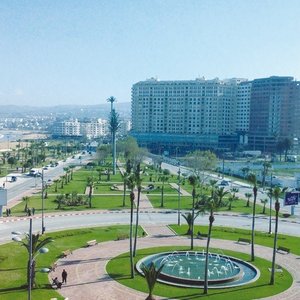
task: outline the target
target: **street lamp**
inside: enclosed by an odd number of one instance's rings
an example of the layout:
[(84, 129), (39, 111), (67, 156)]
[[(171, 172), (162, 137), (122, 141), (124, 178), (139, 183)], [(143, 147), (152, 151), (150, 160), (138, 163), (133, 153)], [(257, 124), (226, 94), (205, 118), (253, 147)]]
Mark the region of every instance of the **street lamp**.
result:
[(270, 189), (269, 197), (270, 199), (270, 204), (269, 219), (269, 234), (272, 234), (272, 223), (271, 225), (272, 219), (272, 206), (273, 190), (273, 175), (271, 172), (270, 186), (271, 184)]
[(182, 225), (181, 224), (181, 186), (180, 188), (181, 181), (180, 174), (181, 176), (180, 163), (178, 163), (179, 168), (178, 171), (178, 226)]
[[(32, 220), (30, 217), (29, 235), (28, 233), (29, 243), (29, 251), (28, 276), (28, 289), (27, 287), (28, 295), (28, 300), (31, 300), (31, 295), (33, 272), (33, 264), (35, 260), (36, 257), (40, 254), (44, 254), (49, 252), (49, 249), (44, 247), (40, 248), (35, 256), (33, 256), (32, 241)], [(15, 236), (11, 239), (16, 242), (23, 243), (22, 240), (19, 235), (23, 235), (22, 234), (21, 232), (13, 232), (11, 233)], [(42, 268), (44, 269), (39, 270), (44, 273), (47, 273), (51, 270), (47, 268)]]
[(44, 218), (44, 183), (45, 185), (44, 178), (44, 169), (42, 169), (42, 195), (41, 193), (42, 201), (42, 233), (43, 235), (45, 231)]

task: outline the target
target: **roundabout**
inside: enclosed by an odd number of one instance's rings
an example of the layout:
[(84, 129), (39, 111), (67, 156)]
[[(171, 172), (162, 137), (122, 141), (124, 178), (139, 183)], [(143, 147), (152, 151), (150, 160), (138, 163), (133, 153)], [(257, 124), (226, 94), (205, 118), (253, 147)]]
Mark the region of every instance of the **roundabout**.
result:
[[(104, 242), (92, 247), (78, 249), (71, 255), (58, 261), (58, 266), (55, 272), (51, 274), (51, 277), (61, 274), (62, 269), (67, 268), (69, 275), (68, 283), (58, 292), (64, 296), (73, 299), (134, 299), (136, 300), (145, 299), (147, 295), (145, 279), (138, 275), (133, 283), (129, 276), (129, 271), (126, 266), (122, 265), (122, 261), (116, 260), (128, 250), (128, 240), (122, 240), (120, 241)], [(140, 238), (138, 242), (138, 249), (144, 253), (151, 253), (148, 248), (163, 247), (177, 249), (183, 248), (188, 249), (190, 241), (185, 237), (175, 236), (171, 230), (165, 226), (148, 225), (144, 226), (144, 230), (149, 233), (149, 237)], [(291, 254), (287, 256), (283, 255), (278, 255), (278, 264), (289, 271), (293, 278), (293, 283), (287, 290), (283, 291), (276, 295), (272, 295), (272, 289), (268, 288), (269, 293), (263, 297), (255, 297), (259, 298), (280, 299), (300, 299), (299, 281), (300, 280), (299, 267), (299, 261), (296, 256)], [(254, 282), (248, 286), (229, 289), (226, 289), (226, 295), (230, 298), (243, 294), (243, 299), (253, 299), (253, 290), (260, 291), (266, 283), (256, 286)], [(224, 249), (224, 253), (233, 249), (238, 252), (249, 257), (249, 245), (239, 245), (238, 248), (235, 242), (224, 240), (212, 240), (212, 248)], [(261, 258), (271, 261), (271, 249), (263, 246), (256, 245), (258, 262)], [(174, 293), (167, 296), (168, 299), (175, 299), (178, 297), (182, 299), (191, 299), (187, 296), (178, 295), (177, 291), (186, 289), (174, 287), (169, 288), (174, 289)], [(165, 299), (166, 295), (160, 292), (166, 289), (167, 285), (158, 285), (164, 287), (154, 291), (156, 294), (165, 296), (155, 298), (159, 299)], [(201, 291), (192, 288), (193, 299), (197, 299), (201, 297)], [(215, 295), (211, 295), (212, 291), (209, 292), (211, 299), (218, 299), (223, 290), (221, 290)], [(120, 268), (119, 272), (110, 267), (113, 260)], [(197, 247), (205, 247), (205, 241), (197, 241)], [(127, 270), (127, 276), (122, 273), (122, 267)], [(139, 284), (143, 282), (144, 288), (140, 289)], [(286, 273), (284, 273), (283, 279), (287, 281)], [(125, 259), (128, 262), (128, 254)], [(131, 286), (128, 282), (132, 282)]]

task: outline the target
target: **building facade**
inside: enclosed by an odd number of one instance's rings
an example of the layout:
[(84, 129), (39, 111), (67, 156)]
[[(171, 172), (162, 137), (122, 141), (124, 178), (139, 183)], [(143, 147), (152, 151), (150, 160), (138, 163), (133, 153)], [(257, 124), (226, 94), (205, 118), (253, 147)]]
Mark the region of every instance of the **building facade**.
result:
[(155, 79), (151, 79), (134, 84), (132, 88), (132, 135), (136, 137), (144, 146), (149, 146), (153, 148), (153, 144), (160, 144), (163, 140), (166, 145), (167, 151), (174, 151), (174, 145), (182, 147), (212, 148), (223, 147), (235, 147), (238, 142), (236, 133), (238, 124), (236, 120), (238, 97), (238, 87), (240, 83), (245, 81), (245, 79), (237, 79), (219, 80), (218, 78), (211, 80), (205, 80), (203, 77), (198, 79), (186, 81), (159, 81)]
[(299, 82), (294, 81), (293, 77), (273, 77), (258, 79), (251, 81), (235, 78), (224, 80), (215, 79), (211, 80), (200, 79), (183, 81), (159, 81), (152, 78), (148, 80), (139, 82), (132, 86), (132, 129), (131, 133), (138, 141), (141, 146), (145, 146), (158, 153), (168, 152), (172, 154), (177, 153), (182, 148), (184, 152), (198, 149), (235, 150), (241, 148), (255, 150), (269, 151), (273, 150), (279, 138), (285, 137), (296, 138), (300, 137), (300, 87)]

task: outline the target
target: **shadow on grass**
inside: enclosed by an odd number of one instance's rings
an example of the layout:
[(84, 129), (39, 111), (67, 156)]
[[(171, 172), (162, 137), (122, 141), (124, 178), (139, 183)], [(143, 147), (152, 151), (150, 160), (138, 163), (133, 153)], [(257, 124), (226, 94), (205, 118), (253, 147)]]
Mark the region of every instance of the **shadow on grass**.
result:
[[(224, 295), (224, 299), (227, 299), (225, 295), (228, 294), (235, 292), (244, 292), (247, 290), (257, 289), (257, 288), (269, 286), (269, 284), (265, 283), (267, 284), (263, 284), (251, 287), (243, 286), (239, 288), (235, 288), (234, 290), (230, 289), (226, 290), (227, 289), (221, 289), (220, 291), (216, 292), (214, 292), (211, 296), (216, 295), (220, 295), (220, 294)], [(197, 293), (194, 293), (189, 295), (179, 296), (176, 297), (176, 299), (188, 300), (189, 299), (196, 299), (200, 297), (210, 297), (209, 291), (207, 295), (200, 292)], [(229, 294), (228, 297), (230, 297)]]
[[(21, 285), (23, 286), (16, 287), (12, 287), (8, 288), (0, 289), (0, 294), (6, 294), (12, 292), (25, 290), (24, 291), (28, 288), (27, 287), (26, 285)], [(1, 299), (1, 295), (0, 297)]]

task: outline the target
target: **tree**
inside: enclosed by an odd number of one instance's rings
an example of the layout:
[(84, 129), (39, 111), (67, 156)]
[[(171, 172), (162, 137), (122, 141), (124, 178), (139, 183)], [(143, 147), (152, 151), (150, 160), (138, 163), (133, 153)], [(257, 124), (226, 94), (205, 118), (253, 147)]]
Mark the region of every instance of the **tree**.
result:
[[(186, 235), (191, 235), (192, 233), (193, 218), (191, 213), (187, 213), (185, 214), (181, 214), (182, 216), (186, 221), (188, 226), (188, 231), (187, 229)], [(197, 212), (194, 216), (194, 220), (199, 216), (199, 212)]]
[(238, 200), (238, 197), (235, 196), (235, 194), (231, 194), (228, 198), (229, 206), (228, 205), (228, 210), (231, 210), (232, 208), (232, 203)]
[(192, 218), (191, 235), (191, 250), (193, 250), (194, 234), (194, 229), (195, 211), (195, 204), (196, 190), (196, 186), (198, 181), (196, 176), (194, 175), (190, 175), (188, 179), (189, 183), (192, 187)]
[(97, 148), (97, 157), (99, 161), (100, 165), (104, 165), (105, 163), (105, 161), (108, 157), (110, 152), (110, 149), (108, 145), (102, 145)]
[(12, 156), (11, 156), (7, 159), (8, 165), (9, 163), (12, 169), (13, 166), (13, 164), (14, 166), (17, 162), (16, 158)]
[(243, 167), (241, 170), (243, 174), (243, 177), (246, 178), (247, 178), (248, 175), (250, 170), (249, 167)]
[(61, 209), (62, 202), (64, 199), (64, 195), (62, 194), (56, 196), (56, 201), (58, 204), (57, 209)]
[(267, 198), (263, 199), (260, 200), (263, 205), (263, 209), (262, 214), (265, 214), (266, 206), (267, 202), (268, 204), (269, 199)]
[(58, 189), (58, 183), (61, 181), (58, 179), (57, 179), (53, 180), (53, 181), (55, 185), (55, 189), (54, 192), (57, 193)]
[(252, 193), (245, 193), (245, 196), (247, 199), (246, 207), (250, 207), (250, 198), (252, 197)]
[(161, 203), (160, 207), (164, 207), (164, 188), (165, 184), (168, 180), (169, 179), (170, 171), (168, 169), (164, 169), (163, 171), (163, 175), (162, 173), (159, 178), (162, 183), (161, 190)]
[(251, 261), (253, 261), (255, 260), (254, 247), (255, 229), (255, 217), (256, 209), (257, 191), (257, 181), (256, 176), (255, 174), (251, 174), (248, 176), (248, 180), (253, 186), (253, 192), (254, 198), (253, 205), (252, 220), (251, 239)]
[(137, 201), (136, 214), (136, 224), (135, 229), (134, 242), (133, 255), (135, 258), (136, 252), (137, 238), (138, 232), (139, 218), (139, 214), (140, 198), (142, 186), (142, 179), (140, 175), (141, 171), (140, 168), (140, 164), (138, 164), (136, 169), (135, 172), (135, 182), (137, 187), (138, 193)]
[(116, 173), (116, 134), (118, 130), (120, 127), (119, 115), (118, 114), (115, 110), (116, 109), (112, 109), (111, 112), (109, 122), (109, 127), (111, 132), (112, 138), (112, 151), (113, 165), (113, 175), (117, 174)]
[(215, 191), (215, 195), (218, 199), (218, 206), (221, 206), (223, 201), (223, 199), (228, 193), (229, 195), (229, 191), (226, 191), (224, 187), (219, 187), (221, 188), (217, 188)]
[(275, 199), (275, 225), (274, 242), (273, 249), (272, 264), (271, 273), (270, 284), (273, 285), (274, 285), (275, 281), (275, 271), (276, 253), (277, 248), (278, 228), (278, 221), (280, 206), (279, 198), (281, 194), (285, 192), (287, 188), (280, 189), (282, 188), (278, 187), (275, 187), (272, 191), (274, 199)]
[(130, 238), (129, 236), (130, 244), (129, 246), (130, 250), (130, 266), (131, 278), (134, 278), (134, 270), (133, 251), (133, 245), (132, 241), (133, 233), (133, 217), (134, 201), (135, 197), (134, 193), (135, 181), (134, 174), (130, 175), (132, 176), (129, 176), (127, 184), (129, 189), (130, 189), (130, 205), (131, 203), (130, 210)]
[(93, 177), (89, 176), (87, 179), (87, 186), (89, 189), (88, 195), (89, 203), (89, 208), (92, 208), (92, 200), (93, 188), (94, 182)]
[[(32, 289), (35, 285), (35, 276), (36, 270), (35, 272), (36, 263), (35, 259), (40, 250), (44, 247), (49, 243), (53, 241), (53, 239), (49, 237), (42, 240), (39, 239), (43, 236), (38, 233), (36, 234), (32, 234), (32, 247), (30, 247), (30, 234), (26, 234), (25, 239), (25, 241), (20, 241), (21, 245), (25, 247), (29, 255), (30, 255), (30, 248), (31, 248), (32, 265), (31, 266), (31, 287)], [(27, 265), (27, 283), (29, 287), (30, 281), (30, 260), (29, 258)]]
[(155, 298), (153, 296), (153, 292), (155, 285), (156, 282), (164, 266), (164, 264), (161, 264), (159, 268), (157, 270), (154, 263), (152, 261), (151, 264), (148, 266), (144, 265), (144, 263), (141, 267), (142, 272), (143, 271), (145, 278), (146, 279), (149, 291), (149, 294), (146, 300), (155, 300)]
[(272, 166), (270, 162), (266, 161), (263, 162), (262, 178), (262, 184), (263, 188), (265, 187), (266, 177), (269, 171), (269, 170)]
[(25, 203), (24, 212), (27, 212), (30, 199), (28, 196), (24, 196), (23, 198), (22, 196), (22, 199)]
[(209, 248), (213, 223), (215, 219), (214, 215), (215, 211), (217, 211), (219, 207), (219, 200), (216, 196), (214, 192), (212, 191), (211, 195), (200, 209), (200, 212), (204, 213), (205, 212), (209, 212), (209, 228), (208, 232), (206, 249), (205, 260), (205, 264), (204, 285), (204, 294), (208, 294), (208, 264)]

